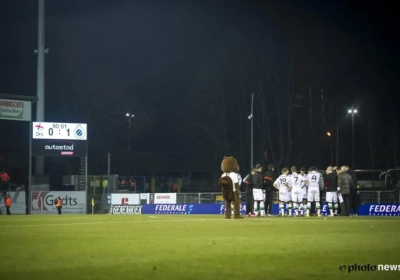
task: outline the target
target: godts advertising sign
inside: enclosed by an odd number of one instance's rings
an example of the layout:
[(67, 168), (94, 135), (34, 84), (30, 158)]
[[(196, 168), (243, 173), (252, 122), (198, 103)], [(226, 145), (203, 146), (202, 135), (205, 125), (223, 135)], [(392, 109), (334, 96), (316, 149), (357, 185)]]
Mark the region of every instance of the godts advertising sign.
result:
[(0, 119), (11, 120), (27, 121), (31, 121), (31, 102), (29, 101), (11, 100), (4, 99), (0, 99)]
[(60, 196), (62, 200), (62, 214), (86, 214), (86, 192), (76, 191), (77, 192), (47, 191), (33, 191), (31, 194), (31, 214), (57, 214), (56, 203), (56, 198)]

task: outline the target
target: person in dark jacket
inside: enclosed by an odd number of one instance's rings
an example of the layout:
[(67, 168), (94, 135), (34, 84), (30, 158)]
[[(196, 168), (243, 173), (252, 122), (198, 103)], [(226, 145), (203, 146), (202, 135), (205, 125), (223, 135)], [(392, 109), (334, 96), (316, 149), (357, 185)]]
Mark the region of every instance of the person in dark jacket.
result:
[(340, 173), (338, 177), (338, 192), (342, 195), (344, 202), (345, 209), (342, 210), (342, 216), (349, 216), (350, 214), (350, 197), (351, 187), (353, 183), (351, 175), (347, 173), (347, 170), (345, 166), (343, 166)]
[(256, 216), (254, 215), (253, 206), (254, 201), (253, 196), (253, 186), (254, 186), (253, 182), (253, 178), (252, 178), (255, 173), (255, 167), (253, 167), (251, 171), (244, 179), (245, 186), (246, 200), (246, 204), (247, 216), (251, 217), (252, 216)]
[(261, 173), (262, 171), (262, 166), (258, 163), (255, 168), (255, 172), (253, 176), (252, 175), (253, 189), (254, 209), (254, 214), (257, 216), (265, 215), (264, 197), (263, 188), (263, 177)]
[(326, 171), (325, 185), (324, 187), (326, 194), (326, 202), (328, 203), (328, 207), (330, 214), (330, 216), (336, 216), (337, 214), (338, 206), (337, 185), (337, 176), (332, 167), (330, 166), (329, 166)]
[(349, 168), (349, 166), (345, 165), (346, 172), (352, 177), (352, 185), (350, 191), (350, 206), (353, 210), (353, 215), (356, 216), (358, 215), (359, 198), (357, 193), (359, 186), (358, 187), (358, 182), (355, 171), (354, 170)]
[[(338, 192), (339, 207), (338, 210), (338, 214), (339, 216), (343, 213), (341, 212), (343, 207), (342, 208), (342, 204), (345, 205), (342, 203), (340, 203), (339, 194)], [(336, 172), (335, 171), (337, 178), (338, 181), (338, 177), (341, 172), (341, 168), (338, 168), (335, 170)]]
[(273, 184), (277, 178), (274, 169), (274, 165), (269, 163), (268, 167), (268, 171), (263, 175), (263, 187), (265, 190), (265, 209), (267, 216), (273, 215), (272, 214), (273, 205), (274, 189)]

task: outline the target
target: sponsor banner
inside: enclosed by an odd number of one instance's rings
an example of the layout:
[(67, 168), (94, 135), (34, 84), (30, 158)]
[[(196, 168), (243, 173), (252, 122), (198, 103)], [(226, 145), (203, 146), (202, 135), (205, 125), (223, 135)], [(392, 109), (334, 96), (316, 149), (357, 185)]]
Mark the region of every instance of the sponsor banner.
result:
[(380, 216), (400, 216), (400, 204), (367, 204), (359, 206), (358, 213), (359, 215)]
[[(12, 200), (12, 203), (10, 209), (10, 213), (13, 215), (20, 214), (25, 215), (26, 213), (26, 195), (24, 191), (22, 192), (7, 192), (10, 196)], [(1, 208), (2, 214), (6, 214), (6, 209), (4, 206), (4, 202), (2, 199), (1, 204), (2, 202)]]
[[(225, 205), (217, 204), (147, 204), (142, 207), (142, 214), (179, 214), (183, 215), (194, 214), (225, 214)], [(246, 214), (246, 208), (245, 204), (241, 204), (241, 214)]]
[(113, 205), (140, 205), (140, 195), (138, 194), (128, 194), (112, 193), (111, 195), (111, 199), (109, 203)]
[(39, 155), (46, 156), (57, 156), (76, 157), (85, 156), (87, 151), (86, 140), (81, 140), (77, 141), (71, 140), (61, 140), (39, 139), (32, 139), (32, 155), (35, 156)]
[[(358, 215), (361, 216), (400, 216), (400, 204), (363, 204), (365, 205), (360, 205), (358, 208)], [(321, 215), (330, 215), (328, 205), (327, 203), (321, 203)], [(279, 207), (277, 204), (273, 204), (273, 214), (276, 215), (279, 213)], [(352, 214), (353, 210), (351, 209), (350, 213)]]
[[(10, 120), (27, 121), (31, 121), (31, 102), (29, 101), (12, 100), (4, 99), (0, 99), (0, 119)], [(11, 207), (10, 210), (11, 212)]]
[(140, 193), (140, 199), (143, 200), (147, 200), (148, 197), (148, 193)]
[(142, 214), (142, 206), (140, 205), (111, 205), (109, 214), (117, 214), (134, 215), (138, 215)]
[(156, 193), (154, 196), (154, 204), (176, 204), (177, 200), (177, 196), (176, 193)]
[(62, 200), (62, 214), (86, 214), (86, 192), (80, 191), (62, 192), (64, 191), (31, 191), (31, 214), (57, 214), (57, 210), (55, 205), (55, 201), (58, 196), (60, 196)]

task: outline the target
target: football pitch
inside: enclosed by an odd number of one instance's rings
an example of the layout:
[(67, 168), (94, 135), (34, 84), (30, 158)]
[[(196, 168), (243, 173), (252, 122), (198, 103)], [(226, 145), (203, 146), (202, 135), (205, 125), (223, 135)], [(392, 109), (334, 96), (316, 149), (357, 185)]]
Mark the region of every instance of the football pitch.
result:
[[(241, 279), (245, 280), (270, 279), (364, 279), (400, 279), (400, 217), (310, 217), (306, 218), (276, 217), (246, 218), (242, 220), (225, 220), (222, 215), (66, 215), (53, 216), (0, 216), (0, 236), (1, 240), (0, 257), (0, 279), (10, 280), (23, 279), (57, 280), (106, 279), (207, 279)], [(382, 271), (377, 266), (381, 264), (393, 265)]]

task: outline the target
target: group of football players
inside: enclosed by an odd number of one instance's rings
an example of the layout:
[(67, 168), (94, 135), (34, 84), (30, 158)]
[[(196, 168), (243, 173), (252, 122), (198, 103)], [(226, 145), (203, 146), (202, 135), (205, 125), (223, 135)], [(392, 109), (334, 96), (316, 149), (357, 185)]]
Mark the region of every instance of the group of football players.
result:
[[(266, 216), (265, 207), (272, 207), (272, 202), (269, 206), (264, 203), (265, 199), (265, 190), (268, 184), (272, 185), (278, 192), (279, 208), (279, 216), (310, 216), (311, 207), (313, 202), (317, 216), (321, 216), (321, 200), (320, 196), (321, 192), (325, 187), (323, 176), (316, 167), (311, 167), (306, 174), (305, 168), (301, 168), (299, 174), (296, 166), (289, 168), (282, 168), (282, 174), (276, 179), (263, 175), (263, 188), (257, 187), (257, 177), (261, 170), (254, 169), (244, 180), (246, 182), (250, 176), (252, 180), (252, 199), (254, 202), (254, 206), (252, 210), (248, 211), (248, 216)], [(328, 202), (330, 216), (336, 215), (338, 208), (338, 196), (336, 186), (331, 190), (326, 189), (326, 196), (325, 201)], [(334, 171), (332, 167), (327, 167), (327, 173)], [(272, 209), (269, 209), (268, 213), (272, 213)], [(248, 196), (251, 193), (247, 192)]]
[(282, 169), (282, 174), (277, 178), (273, 184), (273, 187), (277, 189), (279, 193), (278, 197), (279, 203), (279, 215), (284, 216), (285, 214), (285, 203), (289, 216), (293, 214), (296, 216), (303, 215), (308, 216), (310, 215), (311, 203), (315, 203), (317, 215), (320, 216), (320, 191), (322, 191), (324, 187), (324, 183), (322, 174), (318, 172), (317, 167), (311, 167), (307, 175), (303, 168), (298, 174), (296, 167), (291, 167), (291, 175), (286, 167)]

